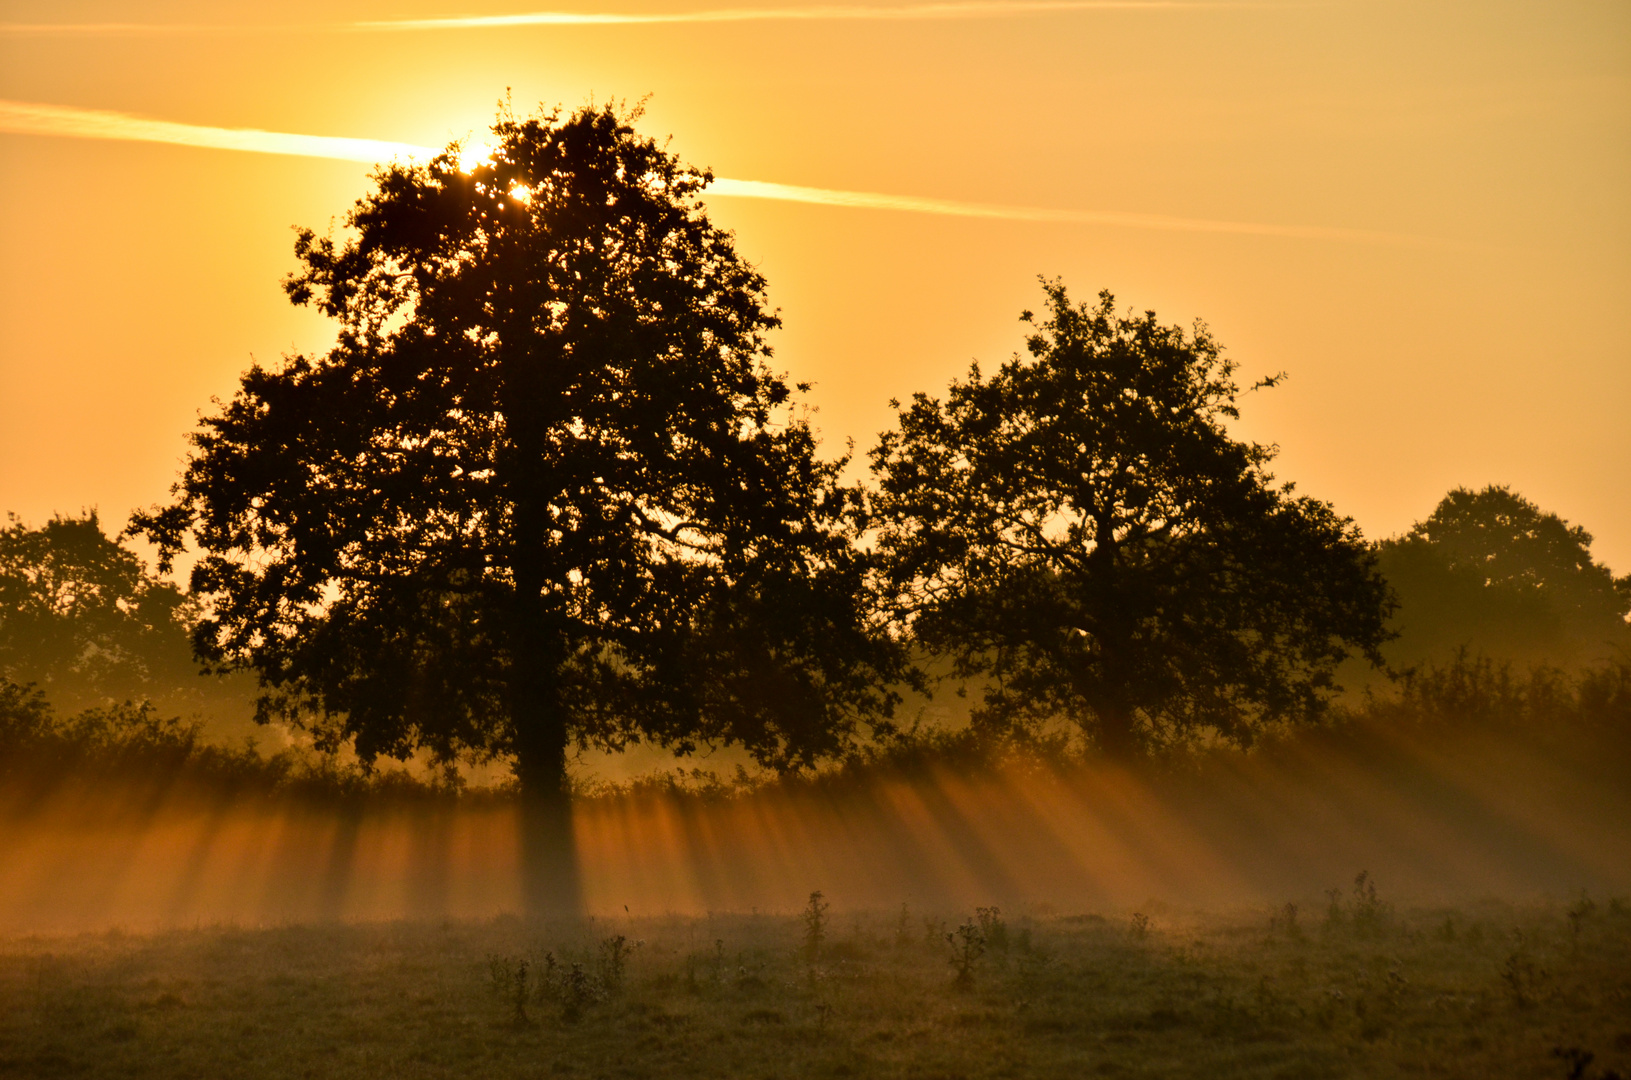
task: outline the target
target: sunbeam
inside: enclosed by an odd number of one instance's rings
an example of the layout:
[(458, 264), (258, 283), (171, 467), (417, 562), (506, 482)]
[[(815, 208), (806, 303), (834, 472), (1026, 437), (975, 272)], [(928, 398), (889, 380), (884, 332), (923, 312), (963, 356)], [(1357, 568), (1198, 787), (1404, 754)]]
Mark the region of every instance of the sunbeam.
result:
[[(1001, 903), (1111, 910), (1156, 898), (1214, 908), (1310, 895), (1367, 867), (1398, 893), (1422, 896), (1531, 895), (1561, 886), (1624, 889), (1631, 811), (1616, 773), (1625, 752), (1613, 739), (1539, 748), (1529, 739), (1412, 734), (1374, 730), (1356, 746), (1305, 738), (1262, 753), (1215, 758), (1202, 772), (1164, 776), (1105, 765), (1020, 763), (969, 773), (941, 767), (834, 782), (783, 786), (722, 800), (675, 793), (609, 795), (579, 801), (574, 818), (588, 913), (643, 914), (794, 910), (817, 887), (850, 908)], [(19, 791), (0, 802), (0, 818), (10, 823), (0, 847), (0, 931), (171, 925), (196, 921), (477, 917), (518, 910), (521, 900), (517, 806), (504, 798), (354, 803), (201, 790), (184, 783), (127, 786), (68, 779), (22, 803)]]

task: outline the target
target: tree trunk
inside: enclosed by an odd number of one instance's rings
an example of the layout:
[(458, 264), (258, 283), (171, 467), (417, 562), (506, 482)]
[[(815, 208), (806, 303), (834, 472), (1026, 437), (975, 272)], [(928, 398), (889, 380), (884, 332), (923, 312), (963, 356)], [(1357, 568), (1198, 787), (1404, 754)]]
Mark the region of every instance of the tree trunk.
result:
[(582, 903), (570, 797), (566, 772), (566, 727), (558, 704), (554, 699), (553, 664), (518, 664), (512, 675), (512, 720), (514, 735), (515, 772), (520, 788), (519, 826), (523, 903), (529, 917), (574, 917), (581, 913)]
[[(563, 767), (522, 770), (518, 767), (521, 785), (519, 814), (522, 894), (526, 913), (533, 917), (576, 917), (582, 913), (582, 899), (570, 794), (565, 789)], [(545, 779), (551, 773), (560, 779)]]
[(529, 917), (577, 917), (582, 905), (566, 761), (568, 730), (557, 684), (561, 646), (548, 624), (544, 598), (547, 582), (530, 553), (541, 550), (537, 508), (523, 502), (516, 507), (517, 539), (512, 565), (515, 591), (509, 630), (510, 646), (509, 701), (514, 771), (520, 787), (520, 835), (523, 904)]
[(1099, 627), (1097, 663), (1090, 666), (1078, 683), (1078, 690), (1093, 709), (1097, 723), (1097, 740), (1099, 748), (1106, 757), (1121, 764), (1130, 764), (1139, 757), (1141, 746), (1134, 729), (1136, 709), (1130, 702), (1137, 699), (1133, 689), (1126, 684), (1132, 632), (1130, 627), (1110, 622)]
[[(552, 584), (542, 562), (551, 540), (547, 493), (554, 489), (546, 467), (550, 418), (544, 403), (557, 402), (562, 358), (557, 352), (540, 352), (525, 319), (505, 332), (507, 341), (529, 344), (506, 359), (501, 399), (513, 442), (505, 473), (513, 515), (509, 560), (513, 583), (509, 627), (509, 704), (515, 774), (520, 788), (519, 826), (522, 895), (525, 912), (532, 917), (575, 917), (581, 913), (582, 900), (566, 766), (568, 730), (556, 678), (562, 662), (562, 642), (550, 625), (546, 599)], [(510, 305), (511, 311), (531, 311), (518, 300)]]
[(1095, 709), (1098, 722), (1098, 744), (1106, 757), (1118, 763), (1129, 764), (1138, 757), (1139, 745), (1134, 730), (1134, 711), (1118, 703), (1099, 704)]
[(1092, 621), (1098, 656), (1078, 673), (1077, 690), (1092, 707), (1097, 723), (1097, 743), (1104, 756), (1119, 764), (1130, 764), (1138, 757), (1141, 748), (1134, 730), (1136, 691), (1128, 684), (1135, 626), (1129, 617), (1131, 606), (1125, 597), (1116, 597), (1116, 586), (1124, 577), (1117, 564), (1118, 550), (1113, 516), (1101, 515), (1097, 522), (1094, 549), (1089, 559), (1095, 590), (1109, 598), (1108, 610), (1101, 610)]

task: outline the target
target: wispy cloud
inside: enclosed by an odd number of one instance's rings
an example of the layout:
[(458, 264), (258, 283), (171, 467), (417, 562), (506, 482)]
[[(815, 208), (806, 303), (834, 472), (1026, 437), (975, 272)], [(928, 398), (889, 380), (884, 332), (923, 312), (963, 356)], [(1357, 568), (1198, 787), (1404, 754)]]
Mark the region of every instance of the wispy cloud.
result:
[(302, 33), (374, 31), (420, 31), (549, 26), (559, 27), (702, 23), (845, 21), (911, 21), (996, 19), (1081, 12), (1119, 10), (1217, 9), (1309, 6), (1296, 0), (1257, 3), (1252, 0), (982, 0), (959, 2), (874, 6), (858, 5), (822, 5), (756, 8), (747, 7), (665, 12), (597, 12), (541, 11), (498, 15), (312, 23), (252, 24), (148, 23), (117, 22), (95, 23), (0, 23), (0, 36), (135, 36), (239, 33), (276, 31)]
[(974, 2), (878, 6), (834, 5), (770, 8), (731, 8), (683, 12), (612, 13), (538, 12), (503, 15), (367, 21), (354, 24), (358, 29), (401, 30), (471, 29), (547, 25), (551, 26), (798, 21), (910, 21), (1005, 18), (1099, 10), (1146, 10), (1243, 7), (1262, 5), (1207, 0), (1014, 0), (1010, 2)]
[(1283, 225), (1121, 212), (1038, 208), (808, 187), (765, 182), (718, 178), (709, 188), (710, 195), (790, 201), (810, 204), (1022, 222), (1103, 225), (1151, 230), (1237, 234), (1394, 245), (1432, 245), (1438, 241), (1402, 234), (1330, 227)]
[(23, 134), (162, 143), (228, 150), (369, 162), (385, 161), (397, 157), (430, 156), (438, 151), (411, 144), (368, 139), (321, 136), (196, 125), (143, 118), (118, 112), (0, 100), (0, 131)]
[(58, 37), (157, 37), (263, 35), (270, 33), (331, 33), (355, 28), (354, 24), (336, 23), (148, 23), (122, 22), (72, 23), (20, 23), (0, 22), (0, 37), (25, 38)]
[[(832, 189), (717, 177), (708, 190), (708, 197), (761, 199), (824, 206), (1018, 222), (1093, 225), (1164, 231), (1250, 235), (1400, 246), (1443, 246), (1443, 241), (1395, 233), (1316, 226), (1284, 225), (1107, 211), (1048, 209)], [(0, 100), (0, 133), (151, 142), (247, 152), (335, 159), (373, 163), (398, 158), (427, 158), (441, 152), (437, 148), (398, 142), (204, 126), (149, 119), (118, 112)]]

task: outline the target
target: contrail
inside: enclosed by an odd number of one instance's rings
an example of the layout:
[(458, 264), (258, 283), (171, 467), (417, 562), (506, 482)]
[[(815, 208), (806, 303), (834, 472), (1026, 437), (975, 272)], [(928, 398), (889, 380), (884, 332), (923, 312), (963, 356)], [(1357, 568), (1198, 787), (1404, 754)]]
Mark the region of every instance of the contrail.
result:
[(1318, 226), (1294, 226), (1108, 211), (1067, 210), (1023, 207), (876, 193), (837, 190), (754, 181), (716, 178), (708, 193), (732, 197), (770, 199), (821, 205), (898, 211), (1024, 222), (1106, 225), (1154, 230), (1241, 234), (1407, 246), (1438, 246), (1442, 241), (1403, 234)]
[[(708, 196), (761, 199), (816, 205), (1019, 222), (1102, 225), (1149, 230), (1250, 235), (1397, 246), (1443, 246), (1445, 241), (1396, 233), (1314, 226), (1296, 226), (1107, 211), (1047, 209), (832, 189), (716, 177), (708, 190)], [(443, 151), (437, 148), (399, 142), (205, 126), (143, 118), (118, 112), (0, 100), (0, 132), (36, 135), (151, 142), (250, 152), (376, 163), (395, 158), (430, 158)]]
[(0, 100), (0, 131), (23, 134), (149, 142), (241, 151), (369, 162), (377, 162), (397, 157), (432, 156), (439, 151), (411, 144), (377, 140), (271, 132), (262, 130), (214, 127), (148, 119), (117, 112)]
[(801, 21), (910, 21), (991, 19), (1103, 10), (1217, 9), (1309, 6), (1295, 1), (1278, 3), (1231, 0), (969, 0), (965, 2), (880, 6), (834, 5), (770, 8), (727, 8), (692, 11), (633, 13), (545, 11), (500, 15), (314, 23), (267, 24), (49, 23), (0, 23), (0, 35), (29, 36), (85, 35), (93, 36), (272, 32), (421, 31), (542, 26), (574, 26)]
[(826, 5), (780, 8), (732, 8), (685, 12), (615, 13), (532, 12), (508, 15), (365, 21), (352, 24), (359, 29), (411, 31), (416, 30), (467, 29), (546, 25), (603, 25), (799, 21), (898, 21), (983, 19), (1096, 10), (1145, 10), (1242, 7), (1263, 5), (1199, 0), (1016, 0), (1010, 3), (994, 2), (941, 3), (874, 7), (847, 5)]

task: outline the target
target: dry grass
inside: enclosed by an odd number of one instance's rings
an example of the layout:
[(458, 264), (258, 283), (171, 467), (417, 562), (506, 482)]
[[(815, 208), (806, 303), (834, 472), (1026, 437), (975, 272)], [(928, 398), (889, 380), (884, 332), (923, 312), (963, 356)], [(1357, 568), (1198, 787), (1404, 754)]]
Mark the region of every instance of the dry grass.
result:
[[(1631, 1075), (1631, 908), (1606, 901), (1517, 908), (1502, 904), (1396, 910), (1368, 890), (1341, 891), (1333, 917), (1324, 901), (1259, 913), (1190, 915), (1147, 904), (1139, 915), (980, 913), (832, 913), (815, 957), (799, 916), (740, 915), (537, 924), (509, 917), (477, 922), (199, 928), (139, 936), (120, 933), (0, 941), (0, 1076), (411, 1077), (471, 1076), (696, 1077), (1346, 1076), (1569, 1077), (1571, 1065), (1555, 1048), (1594, 1052), (1580, 1076)], [(946, 934), (980, 933), (987, 946), (959, 988)]]

